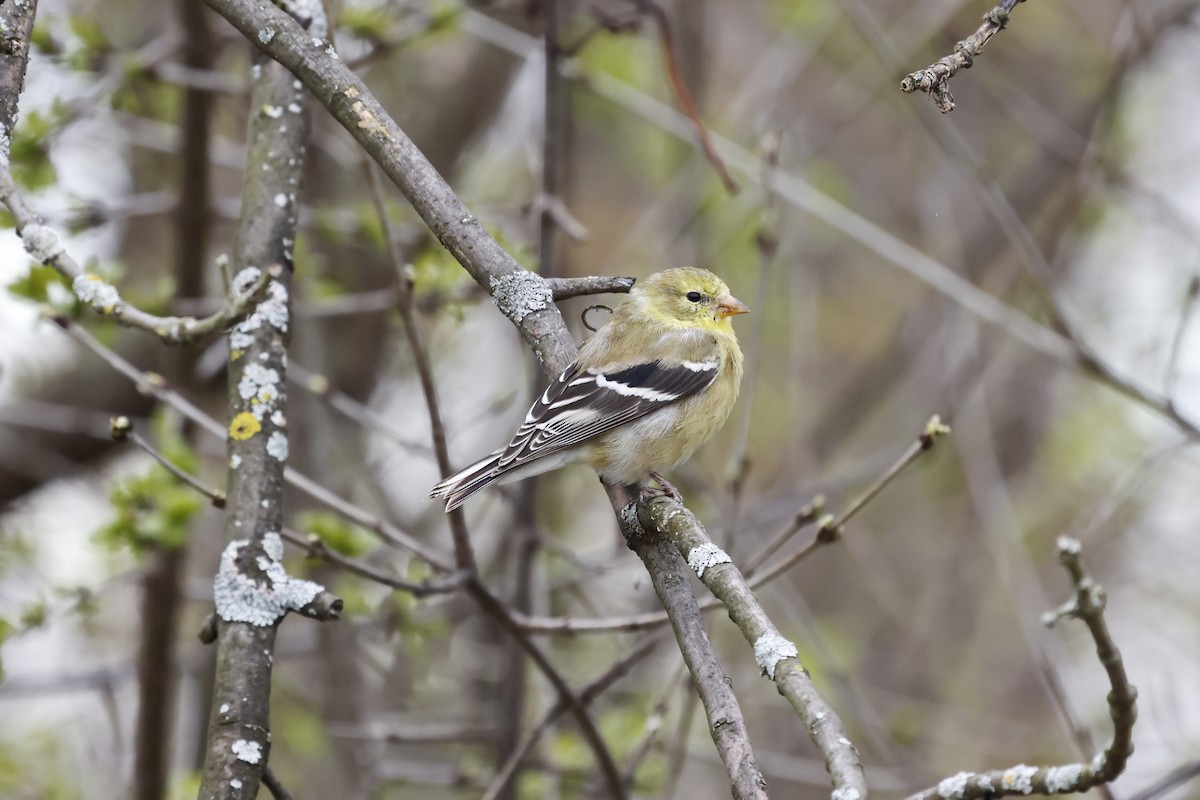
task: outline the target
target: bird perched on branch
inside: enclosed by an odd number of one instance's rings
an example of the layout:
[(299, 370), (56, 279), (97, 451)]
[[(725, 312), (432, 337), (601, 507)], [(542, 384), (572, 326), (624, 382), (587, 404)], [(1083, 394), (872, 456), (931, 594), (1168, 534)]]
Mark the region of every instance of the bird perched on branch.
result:
[(663, 487), (660, 493), (679, 499), (679, 492), (659, 474), (684, 461), (726, 422), (738, 394), (744, 360), (729, 318), (750, 311), (715, 274), (699, 268), (679, 268), (661, 271), (637, 283), (606, 324), (583, 345), (576, 360), (538, 398), (508, 445), (435, 485), (429, 497), (445, 497), (448, 512), (490, 484), (517, 481), (575, 462), (592, 466), (606, 483), (628, 485), (650, 476)]

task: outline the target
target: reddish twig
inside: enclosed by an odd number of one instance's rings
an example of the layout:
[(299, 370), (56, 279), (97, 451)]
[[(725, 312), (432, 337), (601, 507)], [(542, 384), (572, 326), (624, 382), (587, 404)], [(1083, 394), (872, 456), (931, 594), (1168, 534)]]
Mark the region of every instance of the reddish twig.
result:
[(640, 10), (653, 18), (659, 34), (668, 82), (680, 110), (692, 123), (702, 152), (717, 173), (725, 189), (731, 194), (736, 194), (740, 187), (732, 177), (725, 163), (717, 151), (699, 114), (698, 110), (683, 78), (668, 15), (663, 8), (651, 0), (633, 0)]

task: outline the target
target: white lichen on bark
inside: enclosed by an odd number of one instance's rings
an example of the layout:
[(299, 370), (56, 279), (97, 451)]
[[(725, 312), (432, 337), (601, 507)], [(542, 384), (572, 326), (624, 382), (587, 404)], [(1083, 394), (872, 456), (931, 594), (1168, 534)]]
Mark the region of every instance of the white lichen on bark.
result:
[(713, 543), (709, 542), (700, 545), (691, 549), (687, 556), (687, 562), (690, 568), (696, 573), (699, 578), (703, 578), (704, 572), (709, 568), (718, 564), (731, 563), (731, 558), (727, 553)]
[(515, 270), (497, 278), (492, 278), (489, 283), (493, 302), (504, 315), (519, 324), (527, 315), (547, 309), (553, 301), (553, 291), (544, 279), (534, 273), (524, 270)]
[(286, 573), (282, 563), (282, 541), (278, 533), (265, 534), (262, 544), (264, 555), (258, 556), (255, 562), (259, 575), (246, 575), (238, 562), (239, 552), (250, 544), (249, 540), (236, 540), (229, 543), (222, 554), (219, 569), (214, 582), (214, 600), (218, 616), (228, 622), (243, 622), (262, 627), (273, 625), (289, 611), (298, 611), (311, 603), (325, 588), (316, 582), (293, 578)]
[(756, 660), (762, 671), (769, 678), (774, 680), (776, 668), (779, 662), (788, 658), (798, 657), (798, 651), (796, 645), (780, 635), (773, 633), (768, 633), (760, 637), (754, 644), (754, 649)]

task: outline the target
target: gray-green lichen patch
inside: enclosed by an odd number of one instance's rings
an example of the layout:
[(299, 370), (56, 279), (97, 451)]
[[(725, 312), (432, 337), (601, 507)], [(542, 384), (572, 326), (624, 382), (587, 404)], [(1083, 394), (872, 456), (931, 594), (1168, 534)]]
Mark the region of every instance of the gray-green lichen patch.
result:
[(1029, 795), (1033, 789), (1033, 779), (1037, 772), (1037, 767), (1021, 764), (1005, 770), (1001, 783), (1002, 788), (1017, 791)]
[(259, 763), (262, 757), (262, 751), (261, 744), (255, 741), (243, 739), (239, 739), (231, 744), (231, 750), (238, 759), (251, 764), (255, 764)]
[[(229, 340), (231, 350), (245, 350), (254, 343), (254, 334), (266, 325), (282, 333), (286, 333), (289, 325), (288, 290), (279, 280), (272, 280), (268, 286), (266, 296), (258, 305), (255, 311), (232, 329)], [(251, 266), (243, 269), (233, 278), (232, 287), (238, 294), (244, 294), (252, 289), (261, 275), (261, 269)]]
[(798, 658), (798, 651), (795, 644), (776, 633), (768, 633), (760, 637), (754, 644), (754, 649), (756, 660), (762, 671), (769, 678), (774, 680), (776, 668), (779, 662), (788, 658)]
[(273, 625), (291, 610), (298, 611), (313, 601), (325, 588), (314, 582), (293, 578), (286, 573), (282, 563), (282, 541), (278, 533), (267, 533), (262, 540), (263, 553), (254, 560), (258, 575), (245, 574), (239, 562), (239, 553), (250, 544), (248, 540), (236, 540), (229, 543), (222, 554), (218, 572), (214, 582), (214, 600), (218, 616), (228, 622), (243, 622), (262, 627)]
[(975, 777), (974, 773), (964, 771), (944, 779), (939, 782), (937, 786), (937, 795), (944, 800), (962, 800), (965, 794), (966, 789), (971, 779)]
[(690, 568), (696, 573), (698, 578), (702, 578), (705, 571), (710, 567), (720, 564), (731, 563), (731, 559), (727, 553), (709, 541), (691, 549), (687, 556), (687, 562)]
[(44, 264), (48, 263), (64, 253), (65, 249), (56, 232), (48, 226), (35, 223), (24, 226), (21, 232), (22, 243), (27, 253), (38, 262)]
[(101, 314), (109, 314), (120, 304), (121, 298), (117, 289), (97, 276), (88, 274), (77, 276), (73, 282), (73, 289), (76, 296), (83, 302)]
[(522, 269), (517, 269), (497, 278), (493, 277), (489, 282), (493, 302), (504, 315), (518, 324), (528, 315), (549, 308), (553, 300), (553, 292), (545, 280), (536, 274)]
[(1083, 770), (1083, 766), (1079, 764), (1051, 767), (1047, 772), (1045, 779), (1046, 790), (1052, 793), (1065, 793), (1079, 788), (1079, 783)]
[(267, 453), (279, 461), (282, 462), (287, 460), (289, 451), (289, 444), (287, 436), (279, 431), (275, 431), (269, 438), (267, 444)]

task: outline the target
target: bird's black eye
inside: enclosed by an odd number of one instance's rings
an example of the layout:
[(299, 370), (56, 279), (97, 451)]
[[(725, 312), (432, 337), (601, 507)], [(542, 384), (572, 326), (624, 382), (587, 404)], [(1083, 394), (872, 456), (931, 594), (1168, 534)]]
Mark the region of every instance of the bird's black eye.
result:
[(694, 303), (700, 302), (702, 298), (702, 293), (695, 291), (691, 291), (686, 294), (686, 299)]

